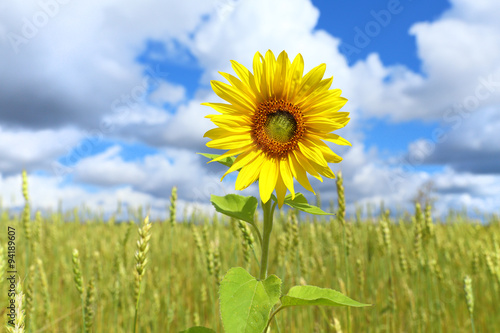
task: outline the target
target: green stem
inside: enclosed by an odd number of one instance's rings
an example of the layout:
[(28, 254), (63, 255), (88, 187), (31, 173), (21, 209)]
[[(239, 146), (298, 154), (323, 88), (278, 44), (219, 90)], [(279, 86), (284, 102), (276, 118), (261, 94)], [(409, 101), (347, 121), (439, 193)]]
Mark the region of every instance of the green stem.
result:
[(273, 215), (276, 204), (275, 202), (274, 205), (270, 199), (266, 203), (262, 203), (262, 207), (264, 214), (264, 225), (263, 229), (262, 250), (260, 270), (260, 277), (259, 275), (260, 280), (265, 280), (267, 277), (268, 258), (269, 254), (269, 249), (270, 237), (273, 225)]
[(270, 316), (266, 326), (264, 330), (265, 333), (266, 331), (270, 325), (273, 318), (275, 318), (275, 315), (279, 312), (285, 308), (281, 306), (280, 305), (277, 309), (272, 312)]
[(134, 325), (134, 331), (132, 332), (136, 333), (137, 331), (138, 325), (139, 303), (141, 294), (142, 284), (142, 277), (138, 277), (140, 278), (139, 283), (139, 289), (135, 306)]
[(259, 243), (262, 247), (262, 237), (258, 228), (256, 224), (250, 224), (254, 229), (256, 231), (257, 237), (259, 241)]
[[(350, 285), (350, 278), (349, 274), (348, 257), (347, 249), (346, 234), (346, 226), (344, 221), (343, 228), (343, 237), (344, 253), (344, 257), (346, 273), (346, 291), (347, 295), (349, 295)], [(351, 322), (351, 308), (347, 306), (347, 331), (348, 333), (352, 333)]]
[(85, 333), (87, 332), (86, 328), (85, 319), (85, 306), (84, 297), (82, 294), (81, 299), (82, 316), (83, 323), (82, 330), (83, 333)]
[[(388, 256), (387, 258), (389, 262), (389, 271), (390, 291), (391, 295), (389, 296), (391, 297), (393, 302), (396, 302), (395, 296), (393, 292), (394, 290), (394, 286), (393, 271), (391, 254), (388, 250)], [(396, 332), (396, 328), (395, 327), (396, 323), (395, 321), (396, 315), (395, 310), (395, 306), (391, 305), (392, 317), (390, 321), (390, 325), (392, 330), (392, 332)]]
[(471, 326), (472, 332), (475, 333), (475, 327), (474, 322), (473, 315), (472, 313), (470, 314)]

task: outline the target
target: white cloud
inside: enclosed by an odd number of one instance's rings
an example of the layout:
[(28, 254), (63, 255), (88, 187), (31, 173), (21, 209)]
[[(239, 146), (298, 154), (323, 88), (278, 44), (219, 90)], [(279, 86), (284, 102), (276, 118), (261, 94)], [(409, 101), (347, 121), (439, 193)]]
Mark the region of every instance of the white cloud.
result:
[(442, 173), (438, 175), (433, 179), (436, 186), (436, 190), (439, 195), (439, 199), (436, 205), (436, 209), (443, 214), (448, 211), (450, 207), (460, 208), (465, 207), (470, 211), (477, 209), (482, 212), (494, 212), (498, 213), (498, 203), (500, 199), (500, 176), (496, 175), (479, 175), (463, 172), (457, 172), (448, 168)]
[(120, 108), (111, 114), (103, 117), (103, 122), (107, 124), (112, 128), (112, 132), (115, 133), (125, 129), (130, 126), (134, 126), (136, 128), (145, 127), (149, 127), (161, 124), (165, 124), (171, 117), (165, 110), (146, 105), (136, 105), (138, 106)]
[[(156, 147), (170, 147), (185, 148), (199, 151), (206, 148), (204, 146), (208, 139), (203, 138), (204, 133), (215, 126), (209, 120), (204, 118), (207, 115), (215, 112), (210, 108), (200, 104), (208, 99), (206, 99), (207, 94), (204, 93), (192, 100), (178, 106), (175, 113), (171, 114), (164, 110), (156, 108), (152, 106), (139, 106), (132, 108), (123, 108), (108, 116), (104, 117), (105, 122), (111, 126), (113, 135), (131, 141), (137, 140)], [(215, 96), (212, 92), (209, 96)]]
[(170, 195), (170, 189), (174, 186), (179, 186), (179, 196), (185, 199), (208, 202), (211, 194), (223, 194), (231, 191), (231, 187), (227, 187), (226, 183), (220, 183), (220, 174), (213, 174), (208, 167), (204, 165), (205, 159), (191, 151), (174, 149), (169, 149), (157, 154), (145, 156), (142, 160), (125, 161), (120, 154), (121, 150), (120, 146), (114, 146), (100, 154), (82, 159), (72, 169), (75, 181), (100, 187), (121, 186), (130, 185), (134, 190), (165, 198)]
[[(96, 128), (101, 116), (112, 111), (114, 101), (127, 94), (138, 92), (143, 83), (142, 67), (134, 60), (144, 47), (147, 39), (186, 39), (188, 34), (201, 22), (202, 16), (214, 11), (213, 3), (205, 1), (192, 0), (179, 2), (150, 0), (139, 3), (106, 2), (92, 1), (80, 2), (74, 1), (63, 4), (56, 0), (45, 1), (3, 2), (0, 14), (0, 31), (4, 32), (0, 38), (0, 49), (2, 80), (7, 83), (0, 93), (0, 116), (2, 121), (19, 126), (40, 128), (73, 124), (87, 128)], [(44, 2), (52, 5), (43, 6)]]
[[(498, 13), (498, 4), (495, 0), (474, 2), (461, 0), (454, 2), (454, 7), (441, 18), (433, 22), (423, 22), (414, 24), (409, 33), (415, 36), (419, 55), (425, 75), (416, 74), (407, 69), (399, 67), (388, 67), (385, 73), (379, 69), (375, 78), (369, 76), (366, 84), (361, 83), (361, 90), (372, 98), (362, 100), (363, 110), (376, 116), (389, 116), (393, 119), (399, 121), (415, 119), (442, 120), (446, 109), (457, 104), (472, 105), (477, 103), (474, 108), (491, 106), (500, 103), (500, 65), (498, 61), (500, 54), (500, 25), (494, 12)], [(369, 57), (365, 63), (362, 62), (354, 67), (361, 67), (362, 72), (370, 72), (365, 68), (381, 67), (380, 62)], [(490, 76), (496, 84), (493, 89), (479, 88)], [(483, 20), (478, 20), (471, 12), (482, 13)], [(386, 83), (380, 81), (386, 74), (391, 79)], [(376, 87), (370, 95), (368, 87)]]
[[(60, 204), (63, 210), (73, 209), (75, 207), (83, 207), (88, 208), (93, 212), (103, 212), (107, 214), (115, 212), (119, 201), (125, 206), (134, 210), (142, 207), (145, 209), (149, 207), (153, 217), (161, 216), (165, 216), (168, 200), (163, 198), (159, 198), (149, 194), (133, 190), (131, 186), (126, 186), (118, 188), (108, 188), (95, 192), (89, 191), (76, 184), (65, 185), (61, 185), (55, 177), (35, 175), (28, 175), (28, 184), (31, 207), (32, 211), (40, 210), (45, 211), (53, 211), (58, 208)], [(21, 193), (21, 185), (22, 181), (20, 175), (5, 177), (0, 176), (0, 187), (2, 190), (2, 197), (3, 205), (13, 208), (21, 208), (24, 204), (24, 199)]]
[(50, 168), (53, 161), (71, 150), (83, 137), (83, 133), (73, 129), (51, 130), (42, 130), (36, 131), (7, 129), (0, 125), (0, 162), (0, 173), (19, 173), (23, 169), (31, 170), (40, 168), (45, 169)]
[(448, 165), (459, 171), (465, 171), (477, 173), (485, 173), (496, 174), (500, 173), (500, 166), (498, 162), (500, 158), (500, 117), (497, 106), (496, 108), (481, 109), (461, 114), (457, 112), (453, 116), (453, 121), (445, 127), (438, 127), (436, 131), (442, 130), (443, 134), (436, 140), (431, 137), (417, 140), (409, 145), (408, 155), (408, 159), (418, 161), (418, 164), (431, 164)]
[(148, 97), (150, 101), (157, 105), (161, 106), (166, 103), (172, 104), (176, 104), (184, 100), (186, 93), (186, 91), (184, 87), (180, 85), (177, 85), (166, 82), (161, 82), (158, 88), (153, 91)]

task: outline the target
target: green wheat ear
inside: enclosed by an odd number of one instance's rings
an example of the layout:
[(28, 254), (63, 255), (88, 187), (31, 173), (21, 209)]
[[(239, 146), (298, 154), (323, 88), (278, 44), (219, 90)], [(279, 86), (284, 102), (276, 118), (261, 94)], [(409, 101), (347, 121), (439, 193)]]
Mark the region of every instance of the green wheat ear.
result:
[(73, 249), (72, 259), (73, 265), (74, 281), (81, 298), (83, 299), (83, 292), (84, 294), (83, 285), (83, 279), (81, 269), (80, 261), (79, 257), (79, 253), (77, 249)]
[(137, 250), (135, 254), (136, 265), (135, 266), (135, 276), (134, 295), (135, 307), (134, 328), (134, 332), (136, 332), (138, 323), (139, 303), (141, 292), (142, 281), (146, 270), (146, 266), (148, 261), (147, 255), (149, 251), (149, 243), (151, 236), (151, 229), (152, 225), (148, 215), (143, 221), (142, 227), (138, 229), (139, 239), (137, 242)]
[(148, 251), (149, 253), (149, 243), (151, 236), (151, 232), (150, 232), (152, 224), (149, 220), (149, 215), (144, 220), (142, 227), (138, 229), (139, 239), (137, 243), (137, 250), (135, 254), (136, 264), (136, 280), (135, 301), (138, 302), (139, 292), (138, 286), (141, 282), (146, 270), (146, 266), (148, 261), (147, 256)]
[(473, 317), (474, 311), (474, 298), (472, 286), (472, 281), (470, 277), (469, 276), (465, 276), (464, 281), (464, 288), (467, 306), (470, 317), (471, 323), (472, 331), (475, 332), (474, 321), (474, 315)]
[(85, 311), (84, 328), (85, 332), (91, 331), (93, 324), (94, 317), (95, 297), (95, 291), (94, 278), (90, 278), (87, 288), (87, 292), (85, 302)]
[(169, 211), (170, 215), (169, 218), (169, 222), (172, 227), (175, 226), (176, 220), (177, 197), (177, 188), (175, 185), (172, 189), (170, 199), (170, 204)]
[(31, 235), (30, 212), (30, 205), (29, 200), (28, 183), (27, 174), (25, 170), (23, 170), (22, 175), (22, 190), (23, 196), (25, 200), (25, 205), (22, 214), (22, 224), (25, 232), (26, 238), (27, 239), (29, 244), (31, 243)]

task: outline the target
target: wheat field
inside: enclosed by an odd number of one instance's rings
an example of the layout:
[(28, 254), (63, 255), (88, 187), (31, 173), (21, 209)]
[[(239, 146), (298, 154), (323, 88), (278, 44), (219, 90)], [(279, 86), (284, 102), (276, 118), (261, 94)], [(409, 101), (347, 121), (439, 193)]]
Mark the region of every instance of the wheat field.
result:
[[(360, 209), (343, 224), (334, 217), (314, 218), (289, 211), (276, 214), (272, 238), (269, 270), (284, 280), (283, 293), (296, 284), (308, 284), (336, 289), (359, 301), (372, 304), (369, 308), (353, 309), (349, 317), (345, 308), (335, 307), (293, 308), (280, 312), (271, 327), (271, 332), (347, 332), (347, 320), (351, 322), (353, 332), (473, 332), (472, 321), (476, 332), (498, 332), (500, 325), (500, 220), (498, 216), (486, 216), (482, 223), (468, 218), (466, 212), (451, 212), (442, 220), (432, 220), (429, 208), (403, 213), (396, 217), (388, 214), (374, 215)], [(24, 295), (25, 332), (133, 332), (137, 289), (137, 250), (138, 232), (145, 214), (143, 209), (129, 213), (130, 221), (119, 221), (113, 216), (105, 220), (99, 215), (86, 210), (45, 214), (31, 212), (28, 203), (23, 212), (16, 214), (5, 209), (0, 210), (1, 238), (1, 304), (8, 305), (6, 271), (8, 247), (7, 227), (15, 228), (16, 264)], [(255, 275), (258, 270), (259, 247), (249, 228), (241, 222), (218, 215), (210, 217), (196, 212), (177, 219), (174, 201), (170, 211), (171, 218), (152, 221), (137, 316), (138, 332), (178, 332), (194, 325), (201, 325), (222, 332), (217, 301), (219, 280), (230, 267), (239, 266), (247, 268)], [(7, 310), (5, 305), (2, 309), (2, 331), (7, 331)], [(464, 289), (465, 276), (470, 278), (469, 288)]]

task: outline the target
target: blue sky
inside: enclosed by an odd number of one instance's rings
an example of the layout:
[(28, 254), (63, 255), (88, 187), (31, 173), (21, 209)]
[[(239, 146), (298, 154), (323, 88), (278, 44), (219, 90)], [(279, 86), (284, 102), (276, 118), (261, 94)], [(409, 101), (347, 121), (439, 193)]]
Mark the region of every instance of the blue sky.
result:
[[(251, 0), (191, 0), (183, 2), (147, 0), (143, 3), (103, 4), (97, 1), (64, 4), (55, 1), (51, 8), (35, 3), (5, 3), (0, 7), (0, 70), (2, 74), (0, 96), (0, 193), (5, 207), (21, 206), (20, 171), (25, 167), (30, 175), (33, 206), (43, 209), (56, 208), (61, 199), (65, 208), (83, 205), (111, 213), (119, 200), (132, 207), (150, 206), (155, 214), (163, 215), (172, 186), (179, 186), (180, 207), (210, 209), (209, 194), (235, 193), (233, 176), (220, 183), (223, 166), (209, 165), (195, 152), (209, 152), (202, 134), (213, 126), (203, 117), (211, 112), (202, 102), (221, 102), (210, 88), (210, 80), (223, 80), (217, 71), (232, 72), (229, 60), (234, 59), (249, 67), (255, 52), (271, 49), (276, 55), (284, 49), (293, 57), (300, 51), (309, 69), (323, 62), (327, 64), (327, 75), (334, 75), (333, 87), (342, 89), (349, 101), (344, 108), (352, 117), (351, 123), (339, 133), (353, 143), (352, 147), (331, 147), (345, 159), (331, 169), (344, 171), (349, 210), (356, 204), (385, 202), (388, 207), (409, 207), (419, 188), (432, 180), (438, 199), (435, 209), (437, 214), (466, 205), (487, 212), (497, 212), (500, 195), (500, 125), (500, 27), (495, 13), (500, 12), (500, 6), (496, 0), (402, 1)], [(320, 190), (324, 201), (335, 199), (334, 181), (312, 182)], [(257, 188), (253, 185), (241, 194), (258, 195)]]
[[(351, 1), (343, 0), (339, 1), (317, 0), (312, 2), (321, 12), (316, 29), (323, 29), (342, 39), (340, 48), (345, 50), (344, 53), (351, 64), (366, 58), (368, 54), (375, 52), (379, 54), (382, 61), (385, 65), (403, 64), (414, 71), (419, 72), (421, 63), (417, 55), (417, 49), (414, 37), (408, 34), (410, 27), (416, 22), (436, 20), (450, 5), (449, 1), (439, 0), (435, 1), (429, 0), (375, 1)], [(359, 47), (354, 39), (358, 35), (362, 35), (359, 31), (366, 35), (366, 46)], [(366, 30), (374, 33), (379, 30), (381, 31), (374, 36), (367, 35)], [(375, 28), (376, 25), (369, 22), (378, 22), (379, 29)], [(356, 50), (350, 48), (355, 46)]]

